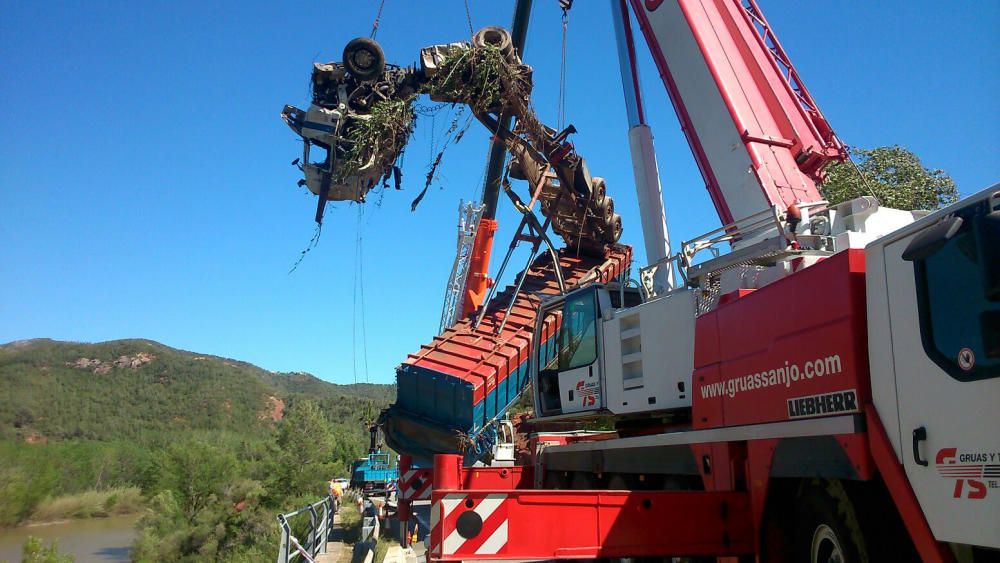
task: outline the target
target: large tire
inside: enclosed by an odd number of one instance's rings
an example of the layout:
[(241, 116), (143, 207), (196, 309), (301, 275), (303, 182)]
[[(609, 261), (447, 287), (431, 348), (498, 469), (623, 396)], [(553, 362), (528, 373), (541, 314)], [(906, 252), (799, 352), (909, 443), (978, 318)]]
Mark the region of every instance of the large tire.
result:
[(843, 487), (838, 481), (821, 481), (804, 488), (797, 506), (793, 541), (794, 561), (808, 563), (869, 563), (868, 549), (854, 506)]
[(622, 224), (620, 215), (614, 213), (604, 233), (605, 242), (612, 244), (617, 243), (621, 236), (622, 232)]
[(475, 47), (484, 47), (488, 45), (499, 49), (506, 58), (511, 59), (514, 52), (511, 33), (504, 28), (496, 26), (488, 26), (477, 31), (472, 38), (472, 42)]
[(343, 54), (343, 63), (347, 71), (359, 80), (366, 81), (374, 79), (381, 75), (385, 68), (385, 56), (380, 46), (372, 39), (361, 37), (350, 41), (345, 48)]
[(604, 197), (598, 209), (603, 225), (610, 226), (615, 216), (615, 207), (613, 198), (609, 197)]
[(598, 177), (592, 177), (591, 186), (591, 197), (592, 207), (598, 208), (602, 205), (606, 195), (606, 184), (604, 178)]

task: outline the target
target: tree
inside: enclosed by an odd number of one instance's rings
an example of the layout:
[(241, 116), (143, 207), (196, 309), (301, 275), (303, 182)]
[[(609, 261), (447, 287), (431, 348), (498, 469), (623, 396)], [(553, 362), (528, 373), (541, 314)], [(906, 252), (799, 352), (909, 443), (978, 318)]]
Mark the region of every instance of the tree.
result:
[(225, 487), (229, 485), (236, 475), (237, 461), (232, 453), (224, 449), (198, 441), (188, 441), (170, 445), (156, 456), (149, 470), (147, 490), (154, 492), (170, 491), (176, 503), (188, 521), (193, 522), (202, 510), (215, 502)]
[(864, 196), (875, 195), (883, 206), (904, 210), (935, 209), (958, 201), (958, 190), (952, 178), (944, 170), (925, 168), (916, 154), (898, 145), (869, 149), (853, 149), (858, 167), (863, 173), (863, 178), (850, 162), (834, 164), (827, 171), (827, 177), (820, 189), (823, 197), (833, 204)]
[(277, 477), (277, 482), (268, 490), (288, 496), (325, 494), (324, 482), (330, 478), (333, 468), (331, 463), (334, 446), (334, 438), (329, 424), (316, 402), (309, 400), (297, 400), (293, 404), (279, 426), (276, 442), (280, 452), (277, 457), (277, 465), (273, 477)]

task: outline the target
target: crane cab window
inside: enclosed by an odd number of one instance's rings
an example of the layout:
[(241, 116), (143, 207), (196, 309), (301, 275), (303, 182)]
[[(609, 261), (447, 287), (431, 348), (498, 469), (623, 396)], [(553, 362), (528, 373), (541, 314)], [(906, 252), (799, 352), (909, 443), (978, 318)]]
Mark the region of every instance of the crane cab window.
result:
[(922, 344), (930, 359), (958, 381), (971, 381), (1000, 377), (1000, 302), (988, 300), (983, 287), (983, 267), (980, 245), (1000, 245), (1000, 240), (979, 240), (970, 220), (966, 220), (960, 230), (939, 249), (929, 256), (915, 261), (915, 269)]
[(571, 296), (565, 301), (562, 311), (562, 325), (559, 331), (558, 367), (558, 371), (563, 371), (589, 365), (595, 361), (597, 356), (596, 325), (597, 314), (596, 305), (596, 295), (594, 291), (586, 291)]
[(566, 371), (588, 366), (597, 360), (597, 324), (598, 317), (596, 293), (593, 289), (569, 294), (559, 307), (544, 312), (546, 319), (558, 326), (555, 337), (546, 345), (539, 348), (538, 355), (539, 369), (538, 378), (540, 405), (541, 412), (547, 415), (558, 414), (561, 409), (558, 374)]

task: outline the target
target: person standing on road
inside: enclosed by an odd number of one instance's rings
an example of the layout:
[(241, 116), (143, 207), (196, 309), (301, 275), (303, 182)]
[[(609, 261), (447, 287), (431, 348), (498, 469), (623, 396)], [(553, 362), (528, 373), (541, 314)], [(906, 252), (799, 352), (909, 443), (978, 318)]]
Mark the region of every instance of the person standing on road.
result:
[(329, 484), (330, 496), (333, 498), (334, 502), (335, 511), (339, 509), (340, 504), (343, 493), (342, 485), (335, 479), (330, 479)]

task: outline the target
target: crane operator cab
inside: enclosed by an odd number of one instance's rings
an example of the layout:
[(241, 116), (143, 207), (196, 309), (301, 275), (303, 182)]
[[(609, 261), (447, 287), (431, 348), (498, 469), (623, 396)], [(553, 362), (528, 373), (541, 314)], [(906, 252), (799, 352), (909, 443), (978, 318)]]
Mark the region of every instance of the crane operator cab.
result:
[[(546, 321), (559, 328), (539, 353), (540, 369), (538, 373), (539, 408), (542, 414), (562, 414), (598, 410), (603, 407), (600, 377), (600, 366), (597, 361), (600, 335), (598, 293), (596, 286), (571, 293), (551, 304), (545, 311)], [(606, 297), (608, 291), (602, 291), (599, 296)], [(610, 301), (604, 305), (610, 307)]]
[[(690, 382), (693, 359), (694, 300), (692, 291), (681, 290), (643, 303), (638, 290), (613, 284), (591, 285), (543, 302), (536, 324), (535, 341), (540, 343), (531, 362), (531, 375), (535, 391), (536, 419), (588, 419), (600, 415), (638, 415), (690, 407)], [(669, 333), (669, 338), (656, 337)]]

